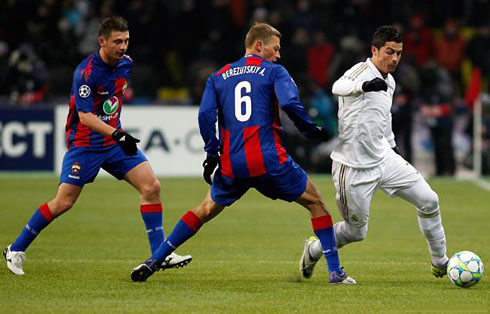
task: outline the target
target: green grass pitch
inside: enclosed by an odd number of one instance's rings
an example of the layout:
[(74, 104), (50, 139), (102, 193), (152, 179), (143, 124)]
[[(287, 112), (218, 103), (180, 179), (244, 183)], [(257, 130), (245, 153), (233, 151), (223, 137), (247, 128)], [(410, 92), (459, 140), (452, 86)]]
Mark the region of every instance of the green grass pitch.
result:
[[(299, 280), (298, 263), (306, 237), (313, 235), (308, 212), (296, 204), (269, 200), (253, 190), (212, 221), (205, 225), (197, 235), (176, 251), (182, 254), (193, 254), (194, 261), (185, 268), (158, 272), (145, 283), (132, 283), (129, 276), (131, 269), (150, 255), (143, 222), (140, 217), (137, 193), (127, 184), (110, 178), (100, 178), (85, 188), (75, 207), (44, 230), (27, 252), (28, 259), (25, 265), (26, 276), (15, 276), (9, 273), (2, 258), (0, 268), (0, 313), (89, 313), (93, 312), (264, 313), (291, 312), (317, 313), (444, 312), (489, 312), (490, 273), (484, 274), (482, 281), (475, 287), (464, 290), (451, 284), (447, 278), (437, 279), (431, 276), (427, 245), (419, 231), (414, 208), (400, 199), (391, 199), (379, 190), (372, 201), (368, 238), (364, 242), (352, 244), (340, 250), (340, 257), (346, 271), (359, 282), (356, 286), (329, 286), (324, 258), (320, 263), (311, 280)], [(460, 182), (448, 179), (439, 179), (429, 182), (439, 195), (447, 238), (449, 255), (461, 250), (473, 250), (490, 267), (490, 192), (469, 182)], [(51, 176), (36, 177), (0, 175), (0, 247), (4, 247), (13, 241), (37, 207), (54, 196), (58, 179)], [(161, 178), (164, 209), (164, 226), (167, 236), (181, 216), (203, 199), (208, 187), (201, 178)], [(320, 190), (336, 222), (340, 219), (335, 205), (333, 185), (329, 176), (312, 176)]]

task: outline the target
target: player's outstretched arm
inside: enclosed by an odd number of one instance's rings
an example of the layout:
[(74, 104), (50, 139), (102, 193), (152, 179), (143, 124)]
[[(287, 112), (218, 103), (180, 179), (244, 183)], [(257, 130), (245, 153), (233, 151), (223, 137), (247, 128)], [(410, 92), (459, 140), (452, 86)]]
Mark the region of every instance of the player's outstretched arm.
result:
[(113, 127), (105, 123), (99, 119), (93, 114), (79, 111), (80, 122), (84, 125), (93, 130), (97, 132), (106, 136), (111, 136), (115, 140), (117, 144), (121, 146), (124, 152), (128, 155), (135, 155), (137, 152), (137, 148), (136, 144), (140, 141), (127, 133), (121, 130), (117, 130)]
[(348, 96), (354, 96), (358, 95), (363, 92), (362, 86), (364, 82), (360, 80), (357, 80), (349, 76), (344, 75), (336, 81), (334, 83), (332, 87), (332, 93), (335, 95), (343, 97)]
[(205, 145), (204, 148), (208, 155), (218, 156), (219, 148), (219, 141), (216, 135), (217, 109), (217, 100), (215, 90), (210, 76), (207, 81), (203, 96), (201, 100), (198, 118), (200, 133), (203, 139)]
[(328, 141), (334, 136), (326, 129), (313, 123), (301, 104), (292, 104), (290, 105), (283, 106), (283, 109), (291, 120), (293, 121), (295, 125), (302, 134), (306, 137), (311, 139), (315, 139), (323, 141)]
[(116, 129), (113, 127), (105, 123), (99, 119), (92, 113), (83, 112), (79, 111), (78, 116), (79, 114), (80, 121), (82, 124), (95, 131), (106, 136), (111, 136), (112, 134)]
[(313, 139), (318, 139), (323, 141), (327, 141), (333, 137), (327, 130), (313, 123), (311, 119), (305, 111), (299, 97), (299, 92), (294, 81), (284, 67), (279, 66), (274, 69), (273, 73), (271, 76), (274, 81), (274, 90), (280, 105), (301, 133), (308, 138)]

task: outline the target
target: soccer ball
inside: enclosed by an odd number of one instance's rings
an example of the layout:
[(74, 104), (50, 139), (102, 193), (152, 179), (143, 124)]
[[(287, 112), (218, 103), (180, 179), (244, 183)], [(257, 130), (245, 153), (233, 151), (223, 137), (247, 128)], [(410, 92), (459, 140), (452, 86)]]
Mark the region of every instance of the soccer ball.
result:
[(477, 284), (481, 280), (484, 270), (484, 265), (482, 261), (475, 253), (468, 251), (462, 251), (453, 255), (449, 260), (447, 268), (447, 273), (448, 277), (452, 283), (459, 287), (466, 288), (470, 287)]

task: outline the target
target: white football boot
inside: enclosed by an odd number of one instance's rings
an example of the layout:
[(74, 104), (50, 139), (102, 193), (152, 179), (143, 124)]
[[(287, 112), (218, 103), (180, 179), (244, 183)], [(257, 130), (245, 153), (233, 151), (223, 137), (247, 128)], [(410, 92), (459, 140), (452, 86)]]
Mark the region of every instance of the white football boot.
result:
[(26, 258), (25, 252), (19, 251), (12, 251), (10, 250), (11, 244), (6, 248), (4, 249), (3, 253), (4, 257), (7, 262), (7, 266), (10, 271), (14, 274), (19, 275), (23, 275), (25, 274), (23, 270), (23, 263)]
[(185, 267), (188, 264), (192, 261), (192, 257), (191, 255), (187, 255), (181, 256), (172, 252), (171, 254), (166, 257), (164, 261), (161, 265), (160, 269), (179, 268)]
[(315, 259), (310, 253), (309, 249), (313, 242), (317, 241), (317, 237), (312, 236), (311, 237), (305, 240), (304, 250), (299, 263), (299, 268), (301, 273), (304, 278), (308, 279), (312, 277), (313, 271), (315, 266), (319, 259)]

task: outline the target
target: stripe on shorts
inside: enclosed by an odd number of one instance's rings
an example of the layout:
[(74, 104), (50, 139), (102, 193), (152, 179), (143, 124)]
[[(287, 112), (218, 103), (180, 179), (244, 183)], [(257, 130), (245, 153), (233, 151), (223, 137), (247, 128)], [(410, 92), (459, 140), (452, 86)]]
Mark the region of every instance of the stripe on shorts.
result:
[(348, 213), (347, 200), (345, 188), (345, 175), (347, 170), (347, 166), (343, 164), (341, 164), (340, 172), (339, 177), (339, 189), (341, 208), (342, 215), (344, 219), (344, 220), (348, 221)]

